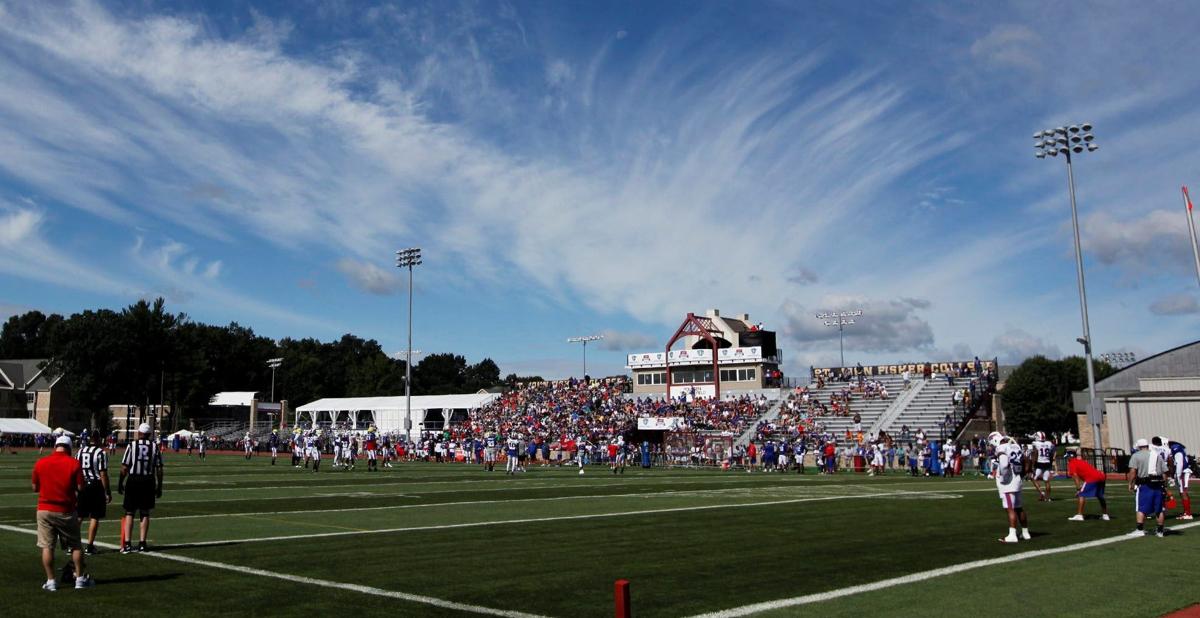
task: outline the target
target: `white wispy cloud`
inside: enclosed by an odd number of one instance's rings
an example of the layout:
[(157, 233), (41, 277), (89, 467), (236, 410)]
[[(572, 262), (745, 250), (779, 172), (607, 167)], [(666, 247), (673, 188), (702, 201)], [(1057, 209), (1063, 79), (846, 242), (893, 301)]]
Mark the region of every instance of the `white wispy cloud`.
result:
[(989, 347), (989, 355), (997, 357), (1002, 364), (1017, 364), (1029, 357), (1039, 355), (1054, 359), (1060, 358), (1063, 354), (1057, 345), (1018, 327), (1008, 326), (1005, 330), (996, 336)]
[(1171, 316), (1180, 315), (1187, 315), (1200, 313), (1200, 303), (1193, 294), (1172, 294), (1156, 300), (1149, 306), (1150, 312), (1159, 315)]
[(368, 293), (379, 295), (392, 295), (401, 291), (403, 282), (399, 276), (374, 264), (349, 258), (344, 258), (336, 262), (336, 269), (342, 273), (353, 286)]

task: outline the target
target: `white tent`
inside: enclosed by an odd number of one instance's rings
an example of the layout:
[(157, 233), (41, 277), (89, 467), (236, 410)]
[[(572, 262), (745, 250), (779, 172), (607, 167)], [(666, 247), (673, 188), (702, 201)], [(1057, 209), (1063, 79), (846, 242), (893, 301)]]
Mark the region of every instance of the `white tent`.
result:
[(0, 418), (0, 432), (7, 434), (48, 434), (52, 432), (50, 428), (34, 419), (8, 418)]
[[(356, 427), (372, 423), (382, 432), (401, 432), (405, 430), (406, 400), (404, 396), (384, 397), (325, 398), (298, 407), (295, 411), (295, 426), (331, 423), (346, 423)], [(499, 395), (483, 392), (471, 394), (420, 396), (411, 397), (411, 428), (414, 438), (422, 428), (435, 429), (425, 422), (436, 423), (436, 415), (442, 416), (439, 428), (449, 426), (452, 411), (471, 411), (486, 405), (496, 399)]]
[(190, 438), (195, 434), (188, 430), (184, 429), (176, 432), (168, 436), (167, 439), (170, 440), (178, 436), (181, 439), (186, 439)]
[(248, 407), (257, 394), (257, 392), (220, 392), (210, 398), (209, 405), (214, 406), (243, 406)]

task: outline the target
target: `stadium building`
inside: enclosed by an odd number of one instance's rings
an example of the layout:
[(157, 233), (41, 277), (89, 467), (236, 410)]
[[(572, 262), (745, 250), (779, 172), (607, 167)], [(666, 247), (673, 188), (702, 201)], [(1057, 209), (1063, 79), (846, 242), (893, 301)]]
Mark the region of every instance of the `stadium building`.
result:
[[(1136, 439), (1160, 435), (1182, 443), (1192, 449), (1200, 448), (1200, 340), (1163, 352), (1127, 366), (1110, 376), (1096, 383), (1097, 399), (1103, 402), (1101, 437), (1104, 448), (1116, 448), (1131, 452)], [(1094, 444), (1093, 427), (1087, 416), (1089, 396), (1087, 389), (1073, 393), (1074, 410), (1077, 414), (1081, 445), (1088, 448)]]
[[(748, 313), (732, 317), (722, 317), (717, 309), (710, 309), (701, 317), (690, 312), (661, 351), (628, 354), (626, 367), (632, 372), (633, 394), (663, 397), (718, 397), (724, 392), (777, 388), (781, 382), (782, 351), (776, 345), (776, 333), (751, 322)], [(681, 350), (670, 349), (679, 341), (684, 342)]]

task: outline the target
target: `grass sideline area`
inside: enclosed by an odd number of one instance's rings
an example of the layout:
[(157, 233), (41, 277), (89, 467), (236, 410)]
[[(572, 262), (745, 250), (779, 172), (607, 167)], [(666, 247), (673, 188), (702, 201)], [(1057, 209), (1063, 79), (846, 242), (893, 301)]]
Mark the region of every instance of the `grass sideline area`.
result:
[[(1035, 540), (1010, 547), (995, 541), (1007, 529), (992, 482), (980, 478), (934, 479), (846, 474), (834, 476), (629, 468), (622, 477), (593, 466), (581, 477), (575, 468), (536, 468), (514, 477), (461, 464), (404, 464), (376, 473), (338, 471), (323, 465), (321, 473), (269, 465), (269, 458), (213, 455), (206, 462), (167, 452), (166, 488), (151, 527), (151, 554), (122, 556), (110, 549), (87, 560), (98, 585), (92, 590), (45, 593), (32, 529), (36, 496), (30, 491), (29, 475), (35, 452), (0, 457), (0, 585), (6, 616), (42, 615), (48, 607), (93, 615), (210, 615), (215, 612), (306, 616), (327, 612), (435, 616), (503, 612), (558, 616), (611, 616), (614, 579), (630, 579), (635, 616), (687, 616), (824, 593), (907, 576), (913, 581), (800, 605), (765, 607), (760, 615), (818, 614), (831, 616), (908, 614), (959, 615), (977, 609), (1045, 615), (1156, 616), (1200, 602), (1190, 571), (1168, 564), (1200, 549), (1200, 527), (1181, 529), (1165, 538), (1115, 539), (1133, 528), (1132, 498), (1120, 483), (1109, 483), (1111, 521), (1068, 522), (1074, 508), (1069, 482), (1057, 481), (1056, 502), (1039, 504), (1031, 488), (1025, 495)], [(1001, 559), (1054, 549), (1062, 551), (927, 578), (912, 575), (980, 560)], [(97, 541), (117, 544), (118, 495)]]

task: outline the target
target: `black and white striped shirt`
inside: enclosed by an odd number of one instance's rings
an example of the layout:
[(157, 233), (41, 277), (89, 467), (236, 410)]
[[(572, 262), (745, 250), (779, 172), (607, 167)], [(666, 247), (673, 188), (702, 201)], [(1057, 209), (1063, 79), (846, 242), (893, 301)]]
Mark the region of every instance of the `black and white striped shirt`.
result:
[(153, 476), (156, 470), (163, 467), (162, 457), (157, 444), (151, 440), (140, 439), (128, 444), (122, 460), (122, 465), (128, 466), (130, 476)]
[(84, 477), (86, 482), (100, 481), (100, 473), (107, 470), (108, 466), (108, 458), (105, 449), (95, 446), (86, 445), (80, 448), (77, 458), (80, 463)]

